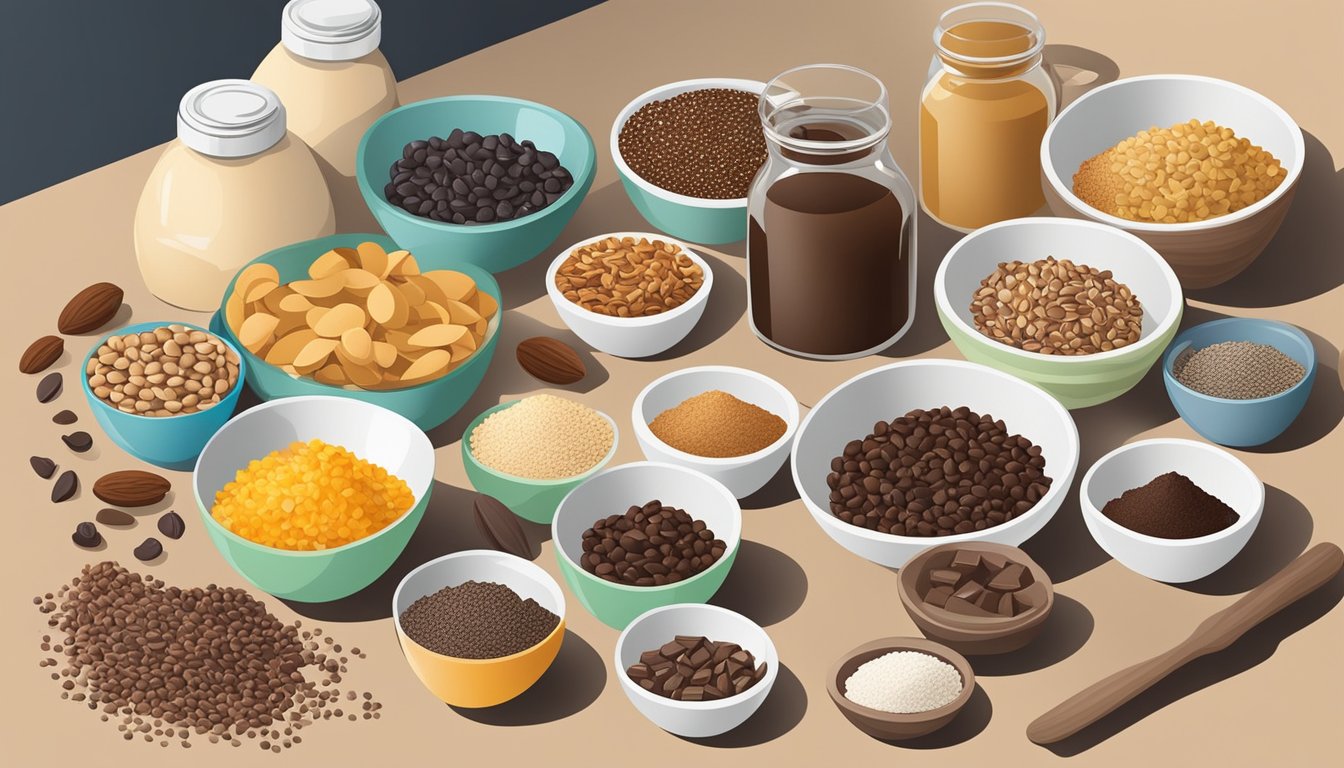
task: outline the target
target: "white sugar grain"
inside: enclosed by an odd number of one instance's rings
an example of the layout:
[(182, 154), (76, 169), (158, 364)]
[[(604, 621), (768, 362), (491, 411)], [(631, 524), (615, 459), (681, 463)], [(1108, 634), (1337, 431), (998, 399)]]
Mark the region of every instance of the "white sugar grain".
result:
[(598, 412), (579, 403), (555, 396), (542, 394), (524, 398), (512, 406), (491, 414), (474, 429), (468, 438), (472, 455), (482, 464), (500, 472), (533, 479), (560, 479), (579, 475), (597, 465), (611, 449), (615, 437), (610, 422)]
[(932, 655), (914, 651), (894, 651), (860, 665), (844, 684), (845, 696), (854, 703), (885, 712), (900, 714), (909, 714), (929, 711), (949, 704), (959, 696), (963, 688), (961, 675), (954, 666)]

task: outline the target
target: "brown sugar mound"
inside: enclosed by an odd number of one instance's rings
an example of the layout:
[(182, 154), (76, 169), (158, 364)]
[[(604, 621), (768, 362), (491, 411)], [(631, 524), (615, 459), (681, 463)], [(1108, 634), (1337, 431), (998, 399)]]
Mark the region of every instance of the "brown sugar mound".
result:
[(654, 435), (669, 446), (686, 453), (709, 458), (725, 458), (747, 455), (766, 448), (782, 437), (787, 429), (787, 424), (781, 417), (757, 406), (743, 401), (726, 392), (711, 390), (687, 399), (677, 406), (658, 415), (649, 426)]

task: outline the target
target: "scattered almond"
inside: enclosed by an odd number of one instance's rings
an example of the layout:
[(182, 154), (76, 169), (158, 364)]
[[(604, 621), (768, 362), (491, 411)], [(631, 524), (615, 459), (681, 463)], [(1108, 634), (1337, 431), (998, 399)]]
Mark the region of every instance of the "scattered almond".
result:
[(72, 298), (59, 315), (57, 326), (61, 334), (84, 334), (95, 330), (111, 321), (121, 307), (124, 295), (123, 290), (115, 284), (102, 282), (87, 287)]
[(19, 364), (19, 371), (26, 374), (38, 373), (48, 368), (58, 360), (64, 349), (64, 343), (62, 337), (49, 335), (38, 339), (29, 346), (22, 355)]
[(572, 384), (581, 380), (586, 376), (586, 368), (578, 353), (566, 344), (556, 339), (547, 337), (533, 337), (524, 340), (517, 345), (516, 354), (520, 366), (528, 373), (543, 382), (560, 385)]
[(93, 492), (96, 497), (106, 503), (121, 507), (140, 507), (157, 503), (165, 497), (171, 486), (168, 480), (154, 473), (140, 470), (124, 470), (110, 473), (103, 476), (94, 483)]

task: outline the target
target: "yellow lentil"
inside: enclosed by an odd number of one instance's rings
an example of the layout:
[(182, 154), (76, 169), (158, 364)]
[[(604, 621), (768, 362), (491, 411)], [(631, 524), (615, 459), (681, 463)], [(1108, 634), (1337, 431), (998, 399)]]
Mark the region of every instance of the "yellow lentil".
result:
[(1163, 129), (1154, 126), (1083, 162), (1073, 179), (1074, 194), (1097, 210), (1133, 221), (1155, 223), (1178, 223), (1200, 221), (1232, 213), (1260, 201), (1282, 183), (1287, 173), (1271, 153), (1215, 123), (1193, 120)]
[(368, 537), (395, 521), (414, 504), (414, 496), (406, 482), (377, 465), (364, 460), (344, 448), (315, 439), (306, 443), (296, 442), (261, 459), (253, 460), (217, 493), (211, 513), (215, 520), (237, 535), (262, 545), (281, 549), (307, 551), (334, 548)]

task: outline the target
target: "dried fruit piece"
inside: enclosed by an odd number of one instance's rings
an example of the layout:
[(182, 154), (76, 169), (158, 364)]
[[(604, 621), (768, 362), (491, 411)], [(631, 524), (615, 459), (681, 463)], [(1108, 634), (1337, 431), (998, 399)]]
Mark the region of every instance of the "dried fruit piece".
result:
[(111, 508), (104, 508), (99, 510), (95, 518), (97, 522), (106, 525), (117, 527), (128, 527), (133, 526), (136, 522), (136, 518), (132, 515), (122, 510)]
[(111, 321), (121, 307), (124, 295), (123, 290), (117, 285), (106, 282), (100, 282), (89, 286), (74, 296), (67, 304), (60, 314), (57, 324), (58, 330), (63, 334), (81, 334), (91, 332)]
[(67, 409), (57, 412), (52, 418), (53, 423), (60, 425), (70, 425), (78, 422), (78, 416), (72, 411)]
[(75, 544), (83, 548), (93, 548), (101, 544), (103, 540), (95, 525), (91, 522), (80, 522), (72, 535), (72, 539)]
[(78, 489), (79, 484), (77, 474), (72, 470), (67, 470), (59, 476), (53, 486), (51, 494), (51, 501), (54, 503), (61, 503), (71, 498)]
[(93, 492), (95, 496), (106, 503), (122, 507), (138, 507), (150, 505), (161, 501), (171, 488), (171, 484), (166, 478), (151, 472), (140, 470), (124, 470), (105, 474), (94, 483)]
[(57, 465), (49, 458), (37, 456), (32, 456), (30, 459), (30, 465), (38, 476), (44, 479), (50, 479), (54, 474)]
[(174, 511), (170, 511), (160, 517), (157, 523), (158, 530), (164, 535), (171, 539), (180, 539), (184, 533), (185, 529), (185, 525), (184, 521), (180, 515)]
[(77, 453), (82, 453), (86, 452), (92, 448), (93, 442), (92, 436), (87, 431), (77, 431), (70, 434), (61, 436), (61, 439), (67, 446), (71, 450)]
[(60, 357), (64, 350), (64, 341), (60, 336), (48, 335), (38, 339), (29, 346), (22, 355), (19, 364), (19, 371), (26, 374), (39, 373), (54, 364)]
[(586, 377), (586, 367), (576, 351), (561, 341), (548, 337), (531, 337), (520, 342), (516, 350), (516, 357), (521, 367), (532, 376), (546, 383), (565, 385), (576, 383)]
[(152, 561), (163, 553), (163, 545), (155, 538), (151, 537), (145, 539), (141, 544), (132, 551), (136, 558), (144, 562)]
[(58, 372), (54, 372), (49, 374), (39, 381), (35, 392), (37, 400), (41, 403), (47, 403), (59, 396), (63, 388), (63, 376)]

